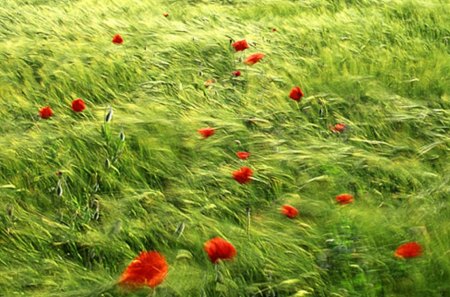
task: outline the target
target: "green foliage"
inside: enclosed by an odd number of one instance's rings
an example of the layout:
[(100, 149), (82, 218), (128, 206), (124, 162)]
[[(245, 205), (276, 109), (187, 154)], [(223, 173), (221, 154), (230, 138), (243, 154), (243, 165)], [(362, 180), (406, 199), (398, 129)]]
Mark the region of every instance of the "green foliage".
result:
[[(126, 292), (115, 285), (123, 270), (141, 250), (158, 250), (166, 256), (170, 266), (168, 277), (156, 291), (156, 296), (450, 296), (449, 145), (450, 112), (449, 5), (442, 1), (314, 0), (144, 1), (103, 1), (3, 0), (0, 9), (0, 258), (0, 296), (149, 296), (150, 290)], [(206, 256), (202, 244), (213, 236), (222, 236), (234, 244), (239, 254), (234, 261), (220, 263), (216, 272)], [(423, 257), (407, 260), (393, 258), (396, 247), (406, 241), (419, 241), (424, 247)], [(242, 186), (231, 179), (231, 172), (246, 164), (256, 172), (253, 182)], [(300, 216), (291, 221), (278, 212), (285, 202), (298, 207)], [(267, 56), (253, 67), (241, 63), (249, 53), (262, 52)], [(306, 94), (299, 104), (287, 98), (293, 85), (300, 85)], [(252, 48), (235, 54), (228, 42), (245, 38)], [(339, 193), (353, 193), (355, 203), (340, 207), (333, 199)], [(70, 111), (70, 102), (83, 97), (88, 107), (82, 114)], [(39, 119), (38, 109), (49, 104), (56, 113), (48, 120)], [(202, 140), (196, 130), (207, 126), (216, 127), (216, 135)], [(329, 126), (343, 121), (349, 128), (342, 134), (331, 133)], [(238, 160), (235, 154), (239, 149), (252, 152), (249, 161)], [(110, 39), (118, 32), (124, 37), (123, 45), (114, 45)], [(243, 73), (239, 78), (230, 75), (235, 69)], [(112, 109), (114, 114), (109, 122), (104, 119)], [(248, 226), (247, 207), (252, 215)]]

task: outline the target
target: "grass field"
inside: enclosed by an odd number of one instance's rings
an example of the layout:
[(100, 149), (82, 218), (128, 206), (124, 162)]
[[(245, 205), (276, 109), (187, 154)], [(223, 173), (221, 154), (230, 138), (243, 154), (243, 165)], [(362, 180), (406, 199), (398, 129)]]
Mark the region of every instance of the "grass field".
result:
[[(366, 296), (449, 297), (450, 293), (450, 3), (442, 0), (240, 0), (217, 1), (159, 0), (0, 0), (0, 296), (297, 296)], [(170, 268), (166, 278), (156, 289), (124, 290), (116, 284), (122, 272), (140, 251), (156, 250), (165, 256)], [(204, 251), (203, 243), (218, 235), (234, 244), (238, 255), (231, 261), (223, 261), (215, 268)], [(422, 256), (408, 259), (393, 257), (397, 246), (414, 240), (423, 246)], [(232, 172), (246, 165), (254, 171), (253, 181), (242, 185), (232, 179)], [(279, 212), (283, 203), (298, 207), (299, 217), (290, 220)], [(266, 57), (251, 67), (242, 62), (248, 55), (259, 52)], [(71, 101), (82, 97), (87, 107), (81, 114), (71, 111)], [(334, 196), (351, 192), (355, 203), (339, 206)], [(292, 86), (300, 86), (305, 95), (299, 103), (288, 97)], [(247, 40), (251, 48), (235, 53), (229, 41)], [(39, 118), (39, 109), (50, 105), (55, 115), (48, 119)], [(213, 126), (217, 132), (204, 140), (196, 130)], [(252, 154), (246, 162), (236, 158), (236, 151), (248, 151)], [(338, 122), (348, 127), (342, 134), (329, 131)], [(120, 45), (110, 42), (116, 33), (125, 41)], [(111, 109), (114, 113), (109, 123), (104, 118)], [(239, 78), (232, 75), (234, 70), (241, 70)]]

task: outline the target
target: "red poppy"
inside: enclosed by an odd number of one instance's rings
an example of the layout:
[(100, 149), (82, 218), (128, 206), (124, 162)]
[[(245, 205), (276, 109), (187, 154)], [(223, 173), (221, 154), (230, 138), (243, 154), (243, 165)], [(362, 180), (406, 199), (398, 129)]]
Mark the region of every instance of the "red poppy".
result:
[(164, 17), (168, 17), (170, 15), (166, 12), (164, 12), (163, 15)]
[(230, 260), (236, 256), (237, 252), (234, 246), (229, 242), (219, 237), (215, 237), (204, 244), (204, 249), (208, 255), (209, 258), (212, 263), (217, 263), (219, 259), (220, 260)]
[(198, 130), (198, 133), (202, 135), (204, 137), (202, 138), (207, 138), (213, 135), (214, 135), (215, 131), (215, 129), (210, 127), (206, 127), (208, 128), (203, 128)]
[(236, 153), (237, 157), (242, 160), (245, 160), (249, 158), (250, 154), (249, 152), (242, 152), (240, 151)]
[(336, 196), (336, 201), (340, 204), (342, 205), (352, 203), (353, 201), (353, 196), (350, 194), (344, 193), (346, 194), (341, 194)]
[(335, 133), (341, 133), (345, 131), (347, 127), (345, 124), (341, 123), (338, 123), (333, 126), (330, 126), (330, 130)]
[(265, 54), (261, 53), (256, 53), (251, 55), (245, 59), (244, 63), (248, 65), (253, 65), (258, 62), (262, 59), (264, 58)]
[(130, 288), (134, 288), (138, 287), (147, 286), (153, 288), (157, 286), (162, 283), (168, 271), (168, 265), (163, 255), (155, 251), (144, 251), (137, 257), (132, 261), (122, 274), (119, 281), (119, 285)]
[(76, 112), (82, 112), (86, 107), (85, 102), (80, 98), (79, 98), (72, 101), (72, 110)]
[(413, 258), (421, 255), (422, 253), (422, 247), (416, 242), (409, 242), (399, 246), (396, 250), (394, 254), (395, 257), (402, 258)]
[(249, 48), (249, 46), (246, 40), (245, 39), (243, 40), (237, 41), (233, 43), (232, 44), (233, 48), (234, 46), (235, 51), (244, 51), (244, 50)]
[(289, 95), (290, 98), (296, 101), (300, 101), (304, 94), (300, 88), (301, 87), (296, 86), (292, 88)]
[(295, 218), (298, 214), (298, 210), (294, 207), (290, 205), (283, 205), (282, 208), (281, 213), (290, 218)]
[(206, 86), (204, 87), (209, 87), (213, 85), (215, 82), (215, 80), (213, 79), (210, 79), (206, 80), (204, 84)]
[(53, 113), (52, 109), (48, 106), (47, 106), (45, 107), (44, 107), (39, 110), (39, 114), (41, 118), (46, 119), (50, 118), (53, 114)]
[(117, 34), (113, 36), (112, 42), (115, 44), (121, 44), (123, 43), (123, 39), (120, 34)]
[(237, 77), (241, 75), (241, 72), (238, 70), (234, 71), (233, 70), (232, 74)]
[(248, 183), (251, 181), (251, 177), (253, 174), (253, 170), (245, 166), (243, 167), (240, 168), (240, 169), (233, 172), (233, 178), (238, 182), (242, 184)]

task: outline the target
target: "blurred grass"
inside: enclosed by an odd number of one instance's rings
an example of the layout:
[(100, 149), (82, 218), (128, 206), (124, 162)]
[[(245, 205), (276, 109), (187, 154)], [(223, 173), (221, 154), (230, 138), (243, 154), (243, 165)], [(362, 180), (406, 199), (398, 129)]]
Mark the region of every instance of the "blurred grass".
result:
[[(148, 290), (130, 293), (119, 290), (113, 283), (138, 251), (155, 249), (163, 252), (171, 266), (167, 279), (156, 292), (161, 296), (450, 296), (449, 149), (450, 106), (449, 5), (443, 1), (380, 1), (376, 0), (244, 1), (99, 1), (3, 0), (0, 9), (0, 216), (0, 296), (147, 296)], [(220, 264), (221, 282), (214, 281), (214, 269), (203, 252), (203, 243), (214, 235), (230, 239), (239, 252), (236, 261)], [(238, 150), (248, 150), (253, 154), (245, 164), (255, 170), (255, 181), (243, 187), (230, 179), (231, 172), (244, 164), (233, 155)], [(424, 245), (424, 256), (406, 262), (392, 257), (397, 245), (414, 239)], [(279, 207), (286, 202), (300, 208), (300, 218), (291, 221), (279, 215)], [(228, 40), (246, 38), (252, 47), (244, 53), (233, 53)], [(335, 206), (334, 196), (344, 192), (355, 194), (355, 204), (342, 207)], [(265, 52), (266, 58), (252, 67), (243, 65), (242, 58), (253, 52)], [(87, 110), (81, 114), (72, 114), (69, 102), (80, 97), (87, 101)], [(298, 104), (287, 97), (291, 87), (299, 84), (307, 96)], [(38, 108), (49, 104), (56, 113), (50, 120), (38, 119)], [(341, 136), (329, 132), (328, 126), (344, 121), (350, 128)], [(195, 130), (208, 126), (218, 129), (214, 136), (203, 141)], [(252, 207), (251, 235), (246, 235), (246, 209)], [(118, 32), (124, 37), (124, 45), (113, 45), (110, 38)], [(115, 110), (112, 122), (106, 125), (103, 120), (109, 106)], [(58, 171), (62, 171), (62, 197), (57, 196)], [(239, 68), (244, 75), (232, 78), (231, 72)], [(203, 84), (208, 78), (216, 81), (208, 88)]]

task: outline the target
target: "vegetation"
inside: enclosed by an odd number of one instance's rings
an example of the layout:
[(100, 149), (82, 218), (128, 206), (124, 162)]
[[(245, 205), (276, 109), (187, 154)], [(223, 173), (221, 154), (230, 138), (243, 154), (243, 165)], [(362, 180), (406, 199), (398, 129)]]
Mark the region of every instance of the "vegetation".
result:
[[(450, 129), (450, 6), (446, 1), (434, 0), (258, 0), (213, 1), (137, 0), (2, 0), (0, 16), (0, 296), (146, 296), (153, 293), (148, 289), (129, 291), (115, 285), (124, 269), (140, 251), (158, 251), (166, 257), (170, 269), (165, 280), (155, 291), (156, 296), (378, 296), (439, 297), (450, 296), (450, 162), (449, 157)], [(233, 243), (238, 253), (234, 260), (219, 262), (217, 272), (204, 251), (204, 243), (217, 235)], [(424, 254), (412, 259), (394, 258), (394, 251), (401, 243), (419, 241)], [(253, 181), (242, 185), (232, 179), (232, 172), (246, 165), (254, 171)], [(283, 204), (295, 205), (300, 214), (292, 220), (279, 213)], [(229, 41), (246, 39), (251, 48), (235, 53)], [(264, 53), (264, 59), (250, 67), (242, 62), (249, 54)], [(305, 95), (299, 103), (288, 97), (292, 86), (300, 86)], [(335, 195), (351, 193), (355, 202), (345, 205), (336, 204)], [(77, 114), (70, 109), (72, 100), (83, 98), (87, 108)], [(49, 119), (39, 118), (39, 109), (49, 105), (55, 114)], [(213, 126), (217, 132), (204, 140), (196, 130)], [(338, 122), (347, 126), (343, 134), (329, 131)], [(236, 157), (236, 151), (248, 151), (252, 154), (245, 162)], [(110, 42), (116, 33), (125, 41), (120, 45)], [(243, 75), (236, 77), (231, 73), (239, 69)], [(112, 110), (112, 118), (104, 118)]]

